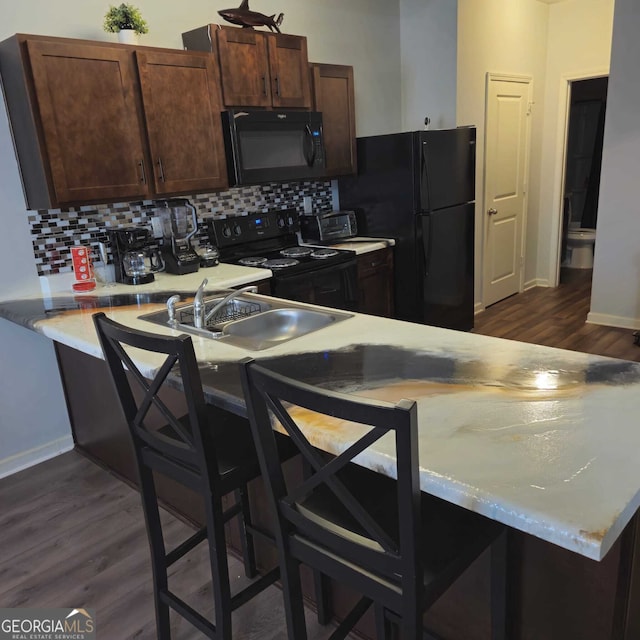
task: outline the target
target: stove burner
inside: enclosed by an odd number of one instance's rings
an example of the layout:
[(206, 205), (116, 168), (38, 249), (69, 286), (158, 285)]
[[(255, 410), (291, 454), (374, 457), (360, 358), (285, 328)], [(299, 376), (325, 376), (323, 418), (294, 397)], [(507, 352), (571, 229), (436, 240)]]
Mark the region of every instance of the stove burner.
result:
[(305, 257), (312, 254), (313, 249), (306, 247), (296, 246), (298, 247), (293, 247), (284, 249), (280, 251), (281, 255), (287, 258), (294, 258)]
[(310, 254), (311, 258), (320, 259), (325, 259), (330, 258), (336, 256), (339, 252), (334, 249), (319, 249), (314, 251)]
[(276, 259), (268, 260), (261, 264), (262, 267), (269, 269), (282, 269), (294, 266), (299, 264), (299, 261), (291, 258), (286, 258), (284, 259)]
[(262, 257), (258, 256), (252, 256), (248, 257), (242, 258), (238, 261), (241, 265), (254, 267), (263, 265), (267, 262), (267, 258)]

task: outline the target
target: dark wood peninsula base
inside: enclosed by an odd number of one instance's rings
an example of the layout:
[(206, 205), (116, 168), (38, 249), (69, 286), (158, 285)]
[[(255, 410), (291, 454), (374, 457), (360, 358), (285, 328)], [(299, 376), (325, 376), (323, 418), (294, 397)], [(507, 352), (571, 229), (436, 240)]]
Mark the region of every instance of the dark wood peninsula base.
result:
[[(509, 577), (512, 627), (511, 640), (637, 640), (640, 636), (640, 540), (637, 514), (602, 562), (596, 562), (541, 540), (514, 530), (510, 534), (510, 560)], [(66, 346), (55, 343), (76, 446), (90, 457), (130, 483), (136, 484), (134, 460), (126, 424), (122, 416), (103, 361)], [(490, 554), (484, 554), (434, 606), (425, 618), (427, 626), (442, 637), (451, 640), (487, 640), (490, 636), (489, 604)], [(159, 488), (162, 498), (173, 511), (195, 522), (200, 522), (203, 514), (194, 495), (166, 480)], [(269, 519), (260, 483), (256, 481), (251, 488), (254, 516), (258, 522), (268, 527)], [(333, 604), (336, 615), (342, 617), (356, 596), (336, 585), (333, 590)], [(275, 550), (260, 544), (258, 554), (262, 566), (270, 566), (275, 560)], [(372, 617), (361, 621), (360, 630), (366, 637), (374, 637)], [(306, 594), (312, 598), (311, 578), (306, 574)], [(231, 545), (237, 545), (236, 532), (230, 531)], [(165, 400), (175, 406), (177, 394)], [(298, 472), (294, 460), (290, 472)]]

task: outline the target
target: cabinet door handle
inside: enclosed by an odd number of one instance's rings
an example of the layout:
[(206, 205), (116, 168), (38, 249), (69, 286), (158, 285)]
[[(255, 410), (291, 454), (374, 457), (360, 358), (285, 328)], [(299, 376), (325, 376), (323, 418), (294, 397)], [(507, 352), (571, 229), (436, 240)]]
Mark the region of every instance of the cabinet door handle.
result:
[(280, 83), (279, 76), (276, 76), (275, 80), (276, 86), (276, 96), (280, 97)]
[(263, 75), (260, 77), (262, 78), (263, 90), (263, 95), (266, 96), (267, 96), (267, 86), (266, 77), (267, 76)]
[(140, 180), (141, 184), (146, 184), (146, 177), (144, 163), (144, 159), (141, 159), (138, 163), (138, 165), (140, 169)]
[(158, 158), (157, 163), (157, 164), (159, 171), (159, 179), (161, 182), (165, 182), (165, 177), (162, 163), (161, 158)]

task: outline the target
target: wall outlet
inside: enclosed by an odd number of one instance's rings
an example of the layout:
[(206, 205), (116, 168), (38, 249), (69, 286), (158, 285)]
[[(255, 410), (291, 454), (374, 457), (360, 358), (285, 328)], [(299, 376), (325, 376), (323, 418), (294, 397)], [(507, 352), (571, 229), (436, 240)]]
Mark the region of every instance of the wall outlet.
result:
[(163, 232), (162, 221), (159, 217), (155, 216), (150, 219), (151, 226), (154, 239), (159, 239), (163, 237)]
[(312, 197), (310, 196), (304, 196), (303, 199), (304, 213), (307, 214), (312, 214)]

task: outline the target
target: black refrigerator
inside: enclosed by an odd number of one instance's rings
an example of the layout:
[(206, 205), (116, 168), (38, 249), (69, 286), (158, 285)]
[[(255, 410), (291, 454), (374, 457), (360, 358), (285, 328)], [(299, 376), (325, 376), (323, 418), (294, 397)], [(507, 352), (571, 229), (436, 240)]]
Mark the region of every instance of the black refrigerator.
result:
[(467, 330), (473, 329), (474, 283), (474, 224), (476, 127), (461, 127), (455, 129), (410, 132), (361, 138), (357, 139), (358, 175), (338, 180), (340, 208), (357, 210), (358, 235), (395, 238), (395, 314), (398, 319), (454, 329)]

